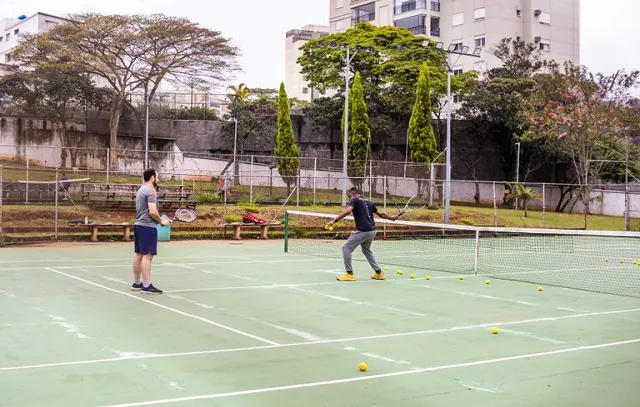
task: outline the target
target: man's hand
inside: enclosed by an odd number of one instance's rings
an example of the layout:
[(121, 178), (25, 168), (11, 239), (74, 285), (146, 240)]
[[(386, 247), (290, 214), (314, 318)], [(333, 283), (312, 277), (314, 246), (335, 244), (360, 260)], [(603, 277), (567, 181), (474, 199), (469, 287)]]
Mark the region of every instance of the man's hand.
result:
[(161, 217), (160, 224), (163, 226), (167, 226), (171, 224), (172, 223), (171, 220), (167, 219), (168, 218)]

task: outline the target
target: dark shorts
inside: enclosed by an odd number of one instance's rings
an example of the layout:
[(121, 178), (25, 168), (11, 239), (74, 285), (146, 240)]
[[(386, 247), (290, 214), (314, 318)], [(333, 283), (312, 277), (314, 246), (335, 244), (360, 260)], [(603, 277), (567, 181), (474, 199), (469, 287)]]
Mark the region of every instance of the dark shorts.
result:
[(157, 229), (154, 227), (150, 227), (134, 225), (134, 238), (135, 254), (146, 254), (157, 255), (157, 244), (158, 240)]

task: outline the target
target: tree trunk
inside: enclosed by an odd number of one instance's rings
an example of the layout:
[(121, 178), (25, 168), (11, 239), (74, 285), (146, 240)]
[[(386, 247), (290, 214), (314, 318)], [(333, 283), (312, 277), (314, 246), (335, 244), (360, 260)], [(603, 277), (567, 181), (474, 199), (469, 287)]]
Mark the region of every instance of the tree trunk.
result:
[(111, 107), (110, 118), (110, 136), (109, 143), (110, 151), (109, 158), (111, 171), (118, 171), (117, 154), (117, 139), (119, 123), (123, 109), (124, 99), (124, 95), (116, 94), (113, 98)]
[(524, 217), (527, 218), (528, 216), (528, 200), (524, 199), (523, 198), (524, 213)]

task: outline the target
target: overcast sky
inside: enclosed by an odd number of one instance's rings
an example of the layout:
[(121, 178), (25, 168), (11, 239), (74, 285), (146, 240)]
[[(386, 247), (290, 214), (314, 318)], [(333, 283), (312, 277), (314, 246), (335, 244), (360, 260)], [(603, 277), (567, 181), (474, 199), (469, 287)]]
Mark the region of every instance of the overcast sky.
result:
[[(289, 30), (311, 24), (328, 25), (329, 0), (154, 0), (110, 0), (106, 1), (84, 0), (1, 0), (0, 17), (15, 17), (40, 12), (63, 16), (67, 14), (88, 11), (106, 14), (115, 13), (128, 14), (161, 13), (166, 15), (186, 17), (206, 27), (220, 31), (242, 50), (240, 61), (243, 71), (238, 74), (234, 83), (244, 82), (250, 87), (266, 87), (277, 88), (284, 79), (284, 53), (285, 33)], [(619, 68), (640, 69), (640, 53), (633, 44), (640, 34), (640, 25), (637, 20), (640, 13), (640, 0), (581, 0), (581, 62), (593, 71), (609, 74)]]

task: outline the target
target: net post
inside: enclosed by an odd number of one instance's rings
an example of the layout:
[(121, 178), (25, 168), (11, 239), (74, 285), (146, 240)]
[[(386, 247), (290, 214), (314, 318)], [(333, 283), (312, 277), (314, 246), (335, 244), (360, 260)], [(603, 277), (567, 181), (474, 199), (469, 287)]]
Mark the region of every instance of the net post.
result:
[(108, 185), (110, 178), (110, 148), (107, 148), (106, 151), (106, 182)]
[(284, 225), (284, 252), (286, 253), (288, 252), (289, 224), (289, 212), (285, 210)]
[(493, 197), (494, 217), (494, 226), (497, 227), (497, 218), (498, 216), (496, 191), (496, 183), (494, 180), (493, 185)]
[(3, 223), (2, 215), (3, 203), (4, 190), (3, 187), (3, 167), (4, 166), (0, 165), (0, 247), (4, 245)]
[(313, 178), (313, 204), (315, 207), (316, 203), (316, 197), (317, 177), (317, 157), (314, 157), (314, 161)]
[[(387, 175), (383, 176), (383, 207), (385, 212), (386, 212), (387, 206)], [(386, 238), (386, 223), (384, 223), (383, 226), (383, 238)]]
[(59, 179), (59, 168), (55, 168), (55, 178), (56, 182), (55, 187), (55, 212), (55, 217), (54, 232), (55, 240), (58, 240), (58, 233), (59, 205), (58, 207), (59, 193), (60, 184)]
[(479, 241), (480, 231), (476, 229), (475, 234), (475, 248), (474, 271), (474, 275), (477, 275), (478, 271), (479, 250)]
[(253, 175), (254, 161), (254, 157), (255, 156), (251, 155), (250, 160), (250, 204), (253, 204)]

